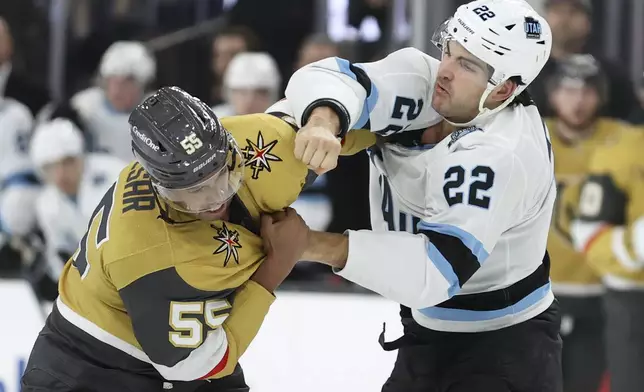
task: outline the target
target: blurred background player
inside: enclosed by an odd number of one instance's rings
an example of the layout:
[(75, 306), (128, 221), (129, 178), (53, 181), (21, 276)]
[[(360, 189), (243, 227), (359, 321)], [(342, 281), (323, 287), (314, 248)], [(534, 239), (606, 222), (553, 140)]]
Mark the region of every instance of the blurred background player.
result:
[(84, 90), (74, 95), (71, 100), (71, 106), (77, 111), (88, 134), (90, 150), (108, 152), (127, 162), (133, 159), (129, 138), (129, 131), (128, 118), (131, 112), (144, 98), (146, 89), (153, 80), (156, 73), (156, 60), (140, 42), (128, 41), (121, 41), (112, 44), (104, 54), (98, 71), (99, 77), (99, 85)]
[(37, 200), (35, 209), (38, 223), (43, 232), (47, 250), (45, 255), (53, 276), (57, 281), (64, 265), (76, 249), (87, 228), (87, 223), (100, 199), (117, 178), (119, 173), (129, 163), (107, 154), (86, 152), (81, 131), (68, 119), (56, 119), (36, 127), (30, 146), (30, 154), (33, 164), (46, 185)]
[(26, 105), (34, 116), (48, 103), (49, 95), (45, 88), (32, 80), (29, 76), (22, 73), (16, 68), (12, 62), (14, 53), (14, 46), (13, 39), (9, 25), (0, 13), (0, 96), (11, 98)]
[(218, 105), (223, 104), (226, 100), (224, 81), (226, 72), (230, 63), (234, 57), (243, 52), (255, 52), (259, 50), (259, 40), (252, 30), (243, 26), (229, 26), (221, 31), (213, 38), (211, 47), (212, 53), (211, 65), (214, 81), (210, 99), (213, 105)]
[(40, 191), (40, 183), (34, 174), (28, 154), (28, 145), (33, 123), (33, 118), (28, 108), (14, 99), (0, 95), (0, 271), (5, 271), (1, 275), (20, 275), (22, 267), (22, 253), (20, 249), (25, 239), (35, 228), (34, 204)]
[(599, 61), (609, 82), (604, 110), (607, 116), (627, 120), (636, 104), (632, 82), (627, 73), (619, 63), (600, 54), (596, 54), (589, 43), (591, 36), (594, 9), (591, 0), (545, 0), (544, 4), (545, 10), (544, 16), (552, 28), (553, 36), (553, 46), (550, 58), (536, 82), (531, 89), (536, 103), (544, 116), (553, 115), (552, 109), (548, 104), (546, 89), (547, 80), (551, 74), (557, 70), (557, 64), (572, 55), (590, 53)]
[(606, 346), (611, 392), (631, 392), (644, 390), (644, 308), (644, 160), (641, 155), (644, 150), (644, 134), (641, 130), (618, 133), (612, 143), (596, 150), (589, 163), (588, 176), (581, 189), (578, 207), (578, 217), (570, 227), (576, 250), (584, 252), (589, 263), (602, 278), (606, 291), (603, 297), (603, 308), (606, 317), (605, 332)]
[(277, 64), (270, 54), (262, 52), (244, 52), (236, 55), (227, 67), (224, 75), (223, 92), (226, 103), (213, 107), (213, 110), (218, 117), (262, 113), (280, 98), (281, 78)]
[(558, 193), (548, 241), (548, 248), (551, 258), (551, 276), (554, 292), (560, 303), (562, 311), (563, 364), (565, 392), (597, 391), (605, 371), (605, 355), (603, 335), (604, 320), (601, 303), (601, 299), (604, 289), (600, 278), (586, 262), (585, 257), (574, 249), (570, 235), (570, 221), (574, 219), (580, 186), (588, 172), (590, 159), (594, 152), (612, 144), (629, 126), (623, 122), (600, 116), (608, 98), (609, 82), (599, 62), (592, 55), (572, 55), (557, 63), (557, 70), (551, 74), (546, 87), (550, 104), (556, 116), (545, 120), (551, 135), (551, 139), (555, 160), (555, 175), (558, 186)]

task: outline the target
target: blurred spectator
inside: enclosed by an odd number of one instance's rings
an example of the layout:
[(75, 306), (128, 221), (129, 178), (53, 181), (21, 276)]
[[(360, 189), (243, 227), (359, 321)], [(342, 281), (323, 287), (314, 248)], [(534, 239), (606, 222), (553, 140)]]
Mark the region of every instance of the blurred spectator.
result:
[(644, 125), (644, 74), (637, 85), (636, 92), (638, 100), (638, 104), (631, 115), (629, 119), (633, 124), (640, 125)]
[(36, 215), (38, 223), (43, 232), (47, 249), (46, 255), (52, 278), (57, 279), (64, 264), (75, 251), (86, 230), (90, 216), (105, 192), (116, 179), (126, 163), (113, 156), (104, 154), (85, 153), (83, 137), (79, 129), (69, 120), (59, 118), (36, 127), (29, 151), (33, 163), (46, 185), (36, 201)]
[(628, 77), (628, 73), (617, 64), (594, 53), (593, 48), (587, 47), (591, 32), (591, 13), (593, 12), (590, 0), (545, 0), (545, 16), (552, 29), (553, 39), (553, 45), (550, 59), (535, 82), (531, 86), (531, 92), (543, 116), (553, 115), (552, 109), (549, 105), (545, 89), (546, 82), (557, 69), (557, 64), (572, 54), (592, 53), (598, 59), (609, 80), (608, 100), (604, 111), (605, 115), (626, 120), (631, 113), (635, 106), (636, 102), (632, 84)]
[(27, 151), (33, 123), (33, 117), (27, 107), (13, 99), (0, 96), (0, 230), (13, 235), (21, 236), (31, 231), (35, 222), (35, 218), (32, 214), (35, 190), (33, 189), (36, 185)]
[(255, 51), (259, 50), (259, 41), (253, 31), (243, 26), (232, 26), (222, 30), (212, 41), (212, 70), (215, 80), (212, 91), (211, 104), (215, 105), (223, 103), (225, 99), (222, 86), (225, 73), (229, 64), (235, 56), (239, 53), (247, 51)]
[(154, 79), (156, 72), (156, 62), (154, 58), (141, 43), (133, 41), (120, 41), (111, 45), (103, 56), (99, 69), (99, 86), (91, 87), (74, 95), (71, 100), (71, 105), (78, 113), (90, 137), (91, 150), (108, 152), (127, 162), (133, 159), (130, 143), (129, 126), (128, 120), (131, 110), (143, 100), (146, 88)]
[(15, 99), (27, 106), (34, 116), (49, 102), (49, 94), (45, 88), (34, 83), (27, 76), (19, 74), (13, 67), (12, 63), (13, 51), (13, 40), (9, 25), (5, 19), (0, 16), (0, 96), (4, 96)]
[(338, 45), (327, 36), (323, 34), (315, 34), (307, 38), (299, 49), (295, 70), (309, 64), (326, 58), (339, 56), (339, 50)]
[[(316, 22), (315, 16), (319, 9), (317, 0), (272, 0), (268, 1), (248, 0), (238, 0), (229, 13), (230, 23), (247, 26), (261, 38), (262, 50), (271, 54), (275, 59), (285, 82), (293, 71), (293, 67), (296, 61), (297, 53), (305, 37), (313, 33)], [(282, 88), (286, 87), (284, 82)]]
[(243, 115), (263, 112), (279, 99), (279, 92), (281, 84), (281, 77), (274, 59), (267, 53), (257, 53), (248, 52), (237, 54), (229, 64), (224, 75), (223, 92), (226, 103), (213, 107), (213, 111), (220, 117), (236, 115)]
[(606, 103), (609, 86), (607, 78), (597, 61), (590, 55), (573, 55), (557, 63), (557, 69), (551, 74), (546, 87), (550, 103), (556, 116), (545, 120), (550, 130), (558, 192), (547, 248), (551, 258), (551, 276), (554, 292), (560, 302), (562, 317), (561, 333), (564, 344), (563, 354), (564, 390), (568, 392), (598, 391), (606, 367), (603, 328), (604, 322), (601, 299), (604, 291), (601, 279), (586, 262), (584, 255), (576, 251), (570, 238), (570, 225), (575, 216), (581, 181), (589, 172), (592, 154), (613, 142), (616, 134), (622, 132), (626, 125), (618, 121), (600, 116), (601, 109)]

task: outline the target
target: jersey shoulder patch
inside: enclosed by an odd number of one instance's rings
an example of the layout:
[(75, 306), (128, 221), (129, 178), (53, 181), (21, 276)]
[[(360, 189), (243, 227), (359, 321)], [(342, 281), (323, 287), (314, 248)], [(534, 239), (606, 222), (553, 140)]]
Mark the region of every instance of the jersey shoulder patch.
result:
[(451, 133), (450, 138), (450, 140), (448, 144), (448, 148), (451, 148), (457, 141), (466, 136), (474, 132), (483, 132), (483, 129), (477, 126), (471, 126), (469, 127), (457, 130)]

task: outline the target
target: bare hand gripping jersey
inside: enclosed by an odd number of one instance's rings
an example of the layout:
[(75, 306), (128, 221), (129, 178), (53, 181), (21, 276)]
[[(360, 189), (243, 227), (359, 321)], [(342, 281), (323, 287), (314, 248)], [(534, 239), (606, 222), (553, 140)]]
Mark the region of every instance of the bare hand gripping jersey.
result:
[(546, 243), (556, 192), (553, 170), (553, 156), (548, 132), (535, 106), (513, 105), (473, 126), (458, 130), (433, 147), (419, 144), (419, 135), (428, 127), (443, 120), (431, 107), (431, 98), (439, 61), (415, 49), (407, 48), (393, 53), (384, 59), (373, 63), (353, 64), (338, 58), (326, 59), (297, 70), (287, 87), (286, 96), (299, 122), (312, 104), (324, 101), (342, 104), (350, 130), (362, 128), (389, 138), (371, 150), (371, 207), (372, 231), (349, 231), (349, 254), (346, 267), (338, 273), (346, 278), (411, 308), (415, 320), (427, 328), (444, 331), (473, 332), (498, 329), (528, 320), (547, 309), (553, 301), (549, 278), (549, 262), (546, 253)]
[[(159, 200), (153, 193), (148, 175), (137, 162), (126, 167), (95, 209), (88, 230), (72, 260), (66, 264), (60, 280), (60, 295), (56, 310), (71, 323), (93, 337), (90, 344), (82, 346), (85, 355), (107, 366), (167, 380), (190, 380), (222, 377), (232, 373), (240, 357), (256, 334), (274, 297), (262, 287), (249, 279), (265, 257), (258, 231), (259, 213), (281, 210), (293, 202), (311, 177), (306, 166), (293, 157), (295, 127), (273, 115), (260, 114), (222, 119), (222, 124), (238, 142), (246, 161), (245, 180), (232, 204), (228, 221), (204, 222), (174, 211), (169, 211), (170, 225), (160, 218)], [(344, 153), (353, 153), (373, 143), (373, 134), (357, 134), (347, 137)], [(117, 349), (122, 356), (108, 360), (105, 344)], [(74, 331), (62, 331), (72, 337)]]

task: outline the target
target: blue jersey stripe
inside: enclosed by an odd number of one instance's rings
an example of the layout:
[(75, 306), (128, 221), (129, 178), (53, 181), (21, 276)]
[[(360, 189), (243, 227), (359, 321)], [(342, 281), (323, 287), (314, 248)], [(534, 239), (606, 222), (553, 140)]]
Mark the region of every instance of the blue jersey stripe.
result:
[(437, 223), (432, 223), (421, 221), (418, 226), (418, 230), (433, 231), (443, 234), (452, 236), (460, 239), (463, 244), (469, 249), (481, 265), (489, 256), (489, 254), (485, 249), (483, 245), (476, 237), (464, 230), (452, 225)]
[(419, 309), (419, 312), (427, 317), (447, 321), (457, 321), (468, 322), (485, 321), (499, 318), (510, 315), (519, 313), (533, 306), (546, 297), (551, 290), (551, 284), (548, 283), (534, 290), (534, 291), (515, 304), (502, 309), (487, 311), (480, 311), (434, 307)]
[[(355, 129), (359, 129), (365, 126), (369, 120), (370, 115), (374, 108), (379, 98), (379, 92), (375, 84), (372, 81), (370, 91), (367, 91), (367, 96), (362, 109), (361, 115), (353, 127)], [(335, 57), (340, 72), (350, 77), (354, 80), (358, 81), (356, 74), (351, 69), (351, 63), (344, 59)], [(365, 68), (361, 67), (359, 68), (363, 69)]]

